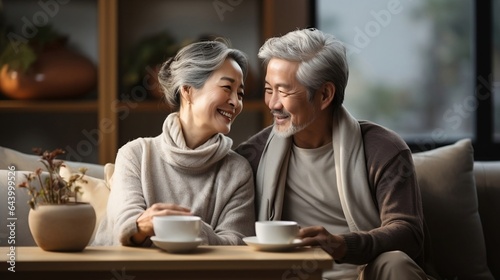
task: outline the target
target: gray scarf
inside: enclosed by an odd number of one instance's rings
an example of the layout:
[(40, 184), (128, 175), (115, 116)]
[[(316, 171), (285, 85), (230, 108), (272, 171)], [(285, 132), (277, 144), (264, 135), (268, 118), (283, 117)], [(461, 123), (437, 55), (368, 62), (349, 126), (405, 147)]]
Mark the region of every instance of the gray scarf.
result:
[[(351, 116), (347, 110), (342, 106), (333, 114), (333, 131), (332, 140), (338, 189), (343, 211), (351, 231), (367, 231), (380, 226), (381, 222), (378, 211), (371, 196), (367, 175), (363, 141), (359, 122)], [(263, 152), (256, 175), (256, 201), (258, 212), (258, 220), (281, 220), (283, 202), (288, 168), (288, 163), (291, 149), (292, 137), (284, 138), (276, 136), (272, 131), (269, 137)]]

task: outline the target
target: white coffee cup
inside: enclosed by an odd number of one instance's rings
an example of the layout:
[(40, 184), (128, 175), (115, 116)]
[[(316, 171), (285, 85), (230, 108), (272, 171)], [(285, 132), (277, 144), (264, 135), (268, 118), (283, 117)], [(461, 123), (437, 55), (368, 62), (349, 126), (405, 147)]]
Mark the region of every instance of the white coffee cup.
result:
[(155, 235), (162, 240), (176, 242), (186, 242), (195, 241), (199, 236), (201, 228), (201, 218), (196, 216), (153, 216), (153, 223)]
[(293, 242), (296, 237), (298, 233), (299, 227), (297, 223), (293, 221), (257, 221), (255, 224), (256, 235), (259, 243), (272, 244), (288, 244)]

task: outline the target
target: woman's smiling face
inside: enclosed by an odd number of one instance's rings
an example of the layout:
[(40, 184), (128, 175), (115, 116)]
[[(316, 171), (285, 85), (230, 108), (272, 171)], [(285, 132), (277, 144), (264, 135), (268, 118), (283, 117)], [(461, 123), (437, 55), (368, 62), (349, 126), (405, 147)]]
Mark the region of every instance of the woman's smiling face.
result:
[(224, 61), (220, 68), (213, 72), (207, 80), (202, 88), (198, 89), (191, 88), (189, 99), (191, 108), (191, 120), (189, 123), (192, 127), (188, 128), (197, 130), (197, 133), (204, 135), (207, 139), (217, 133), (221, 133), (225, 134), (229, 133), (232, 123), (242, 110), (243, 104), (244, 87), (243, 80), (243, 73), (241, 68), (234, 60), (229, 58)]

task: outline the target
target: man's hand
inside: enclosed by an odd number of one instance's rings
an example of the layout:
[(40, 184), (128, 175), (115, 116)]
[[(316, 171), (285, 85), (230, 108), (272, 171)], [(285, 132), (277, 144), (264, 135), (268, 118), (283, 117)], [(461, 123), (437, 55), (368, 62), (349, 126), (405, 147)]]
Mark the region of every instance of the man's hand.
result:
[(319, 246), (328, 253), (336, 260), (341, 260), (345, 255), (347, 248), (344, 240), (341, 236), (335, 235), (330, 234), (324, 227), (320, 226), (313, 226), (311, 227), (301, 228), (299, 231), (298, 237), (302, 239), (302, 244), (305, 246)]

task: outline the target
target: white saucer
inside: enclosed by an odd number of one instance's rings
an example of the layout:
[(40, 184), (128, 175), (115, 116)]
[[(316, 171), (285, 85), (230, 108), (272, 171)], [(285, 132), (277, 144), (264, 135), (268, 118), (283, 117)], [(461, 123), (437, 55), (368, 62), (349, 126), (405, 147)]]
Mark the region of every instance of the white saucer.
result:
[(177, 241), (170, 241), (161, 239), (156, 236), (152, 236), (150, 239), (156, 246), (168, 252), (173, 253), (180, 253), (187, 252), (191, 251), (195, 249), (201, 244), (202, 240), (201, 238), (197, 238), (196, 240), (192, 241), (181, 242)]
[(248, 245), (258, 250), (265, 251), (285, 251), (297, 247), (302, 243), (302, 239), (294, 239), (291, 243), (279, 244), (259, 243), (259, 242), (256, 236), (251, 236), (253, 237), (247, 237), (243, 238), (243, 241)]

